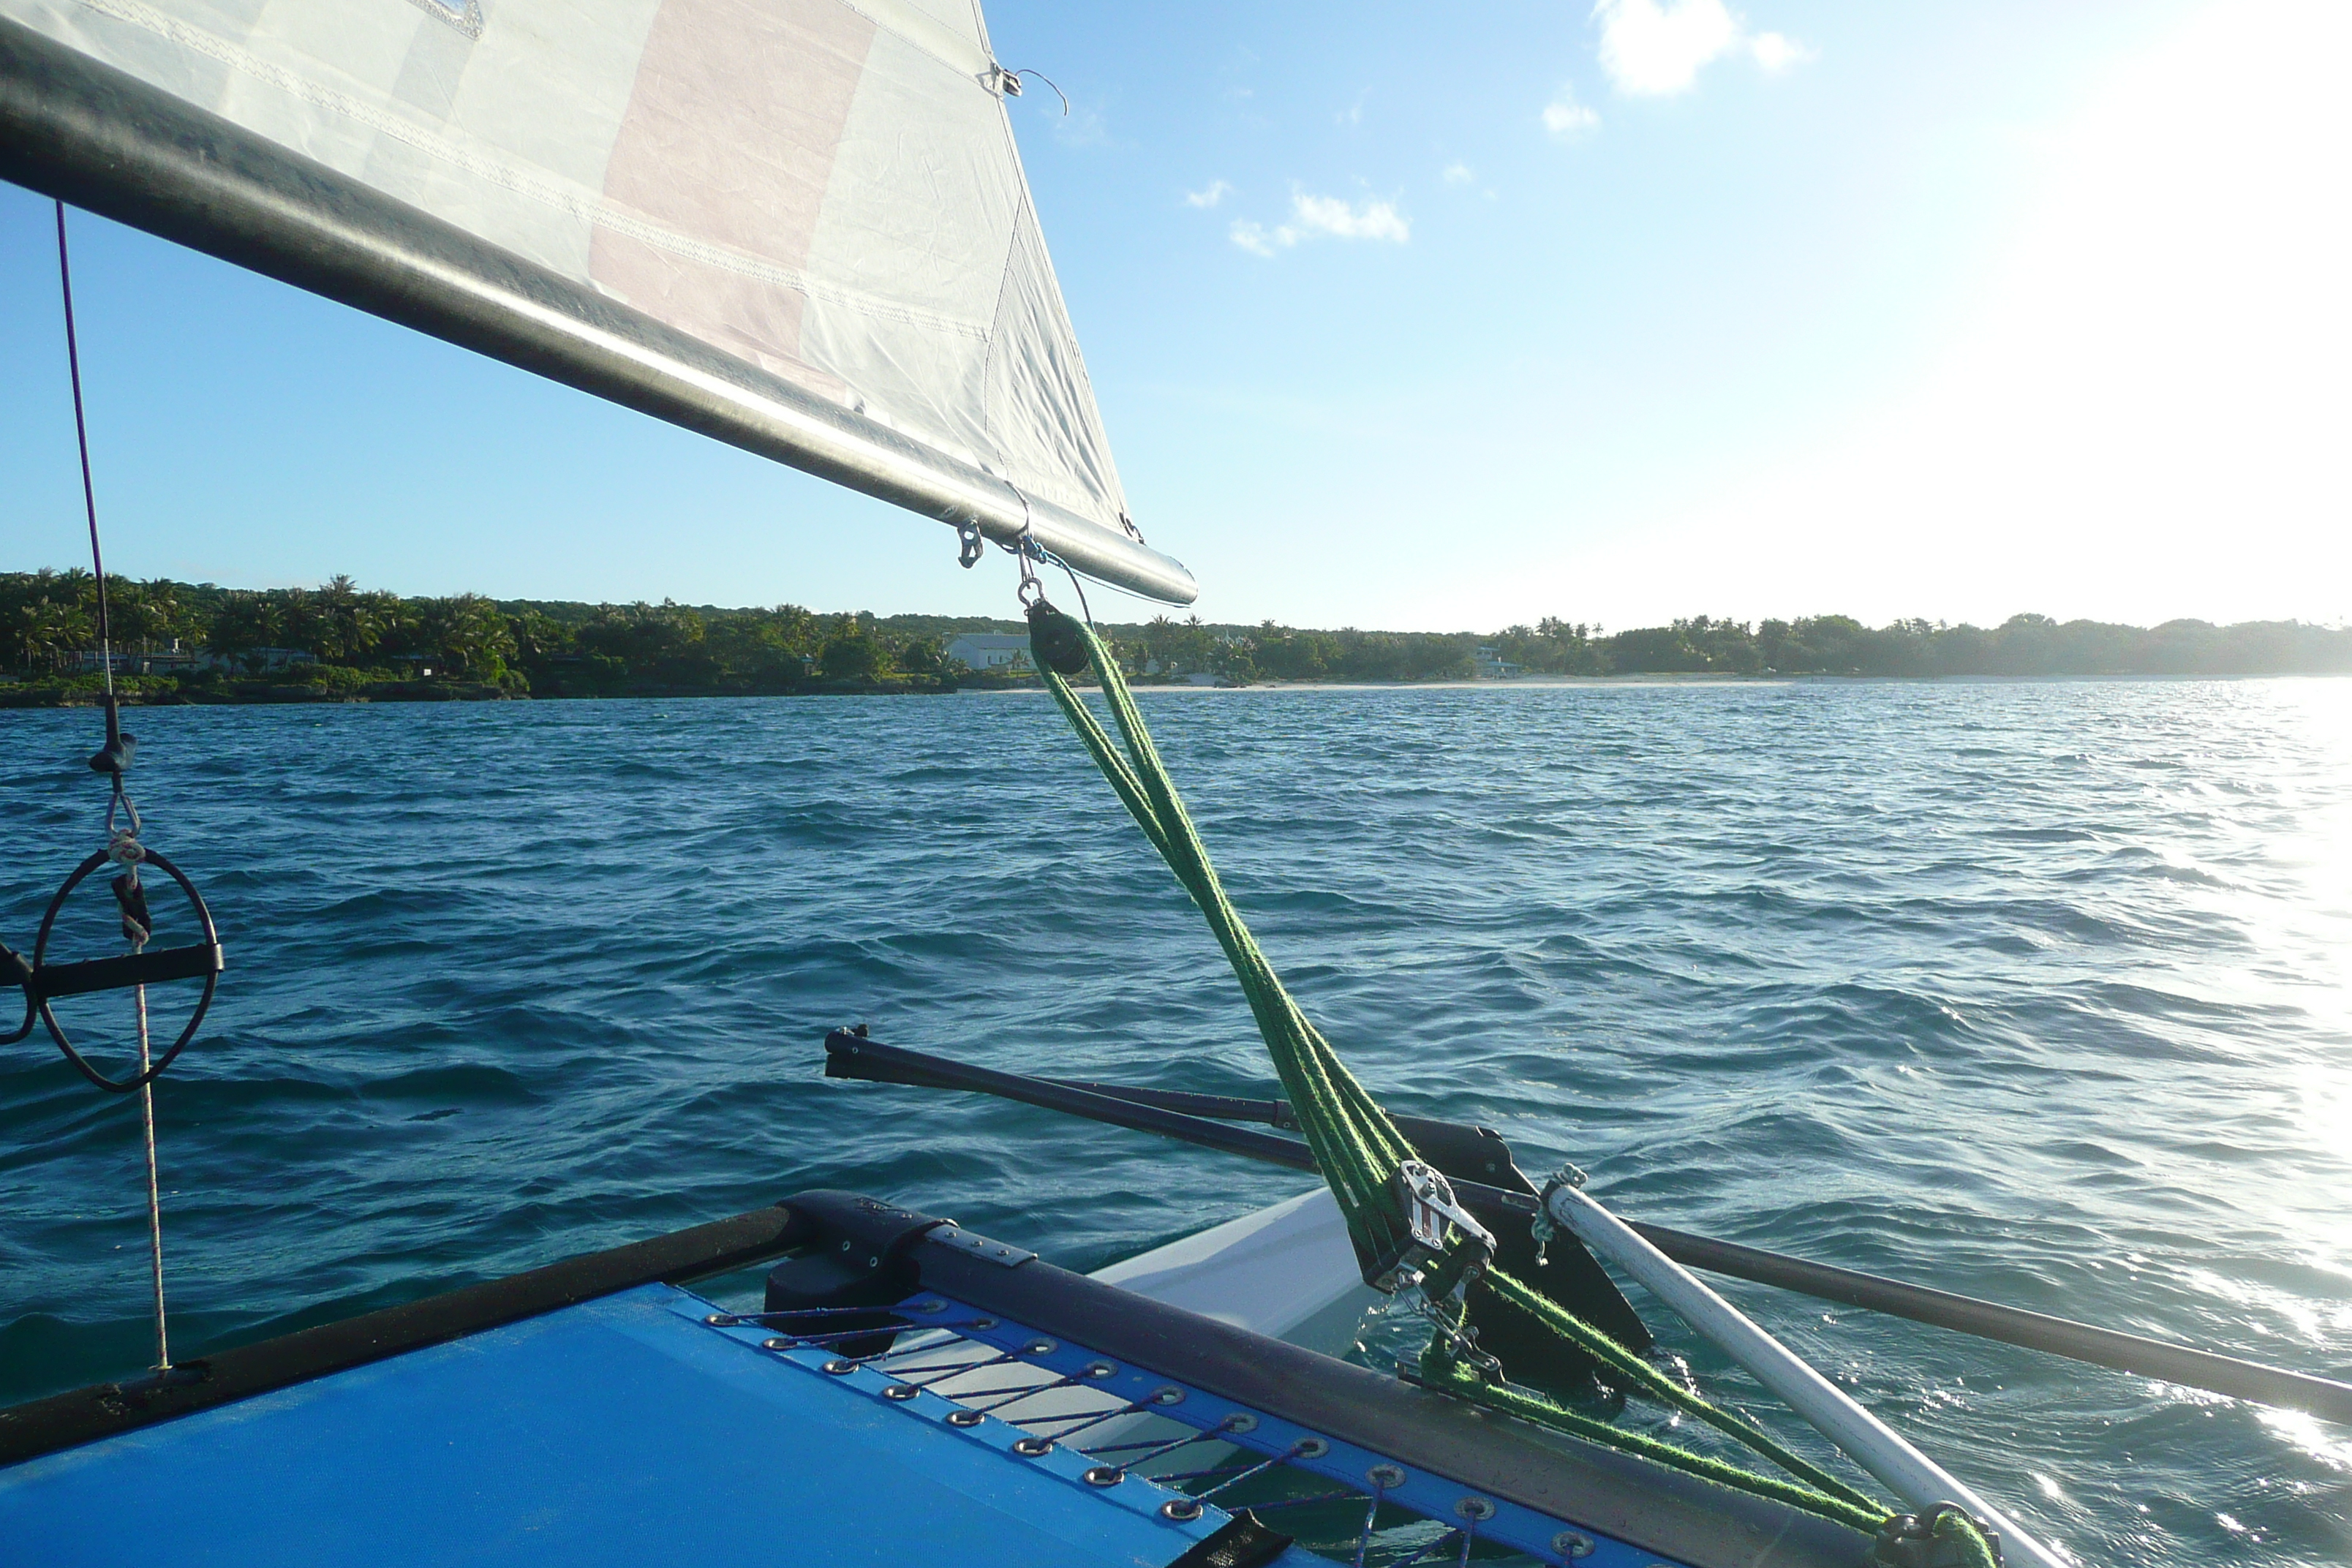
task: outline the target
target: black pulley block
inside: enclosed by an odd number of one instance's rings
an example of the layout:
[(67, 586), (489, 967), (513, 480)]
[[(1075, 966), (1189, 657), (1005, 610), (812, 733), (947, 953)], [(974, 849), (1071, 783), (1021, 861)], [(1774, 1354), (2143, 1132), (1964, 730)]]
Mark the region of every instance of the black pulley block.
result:
[(1083, 674), (1090, 665), (1090, 653), (1084, 626), (1041, 598), (1027, 608), (1033, 652), (1041, 666), (1066, 678)]

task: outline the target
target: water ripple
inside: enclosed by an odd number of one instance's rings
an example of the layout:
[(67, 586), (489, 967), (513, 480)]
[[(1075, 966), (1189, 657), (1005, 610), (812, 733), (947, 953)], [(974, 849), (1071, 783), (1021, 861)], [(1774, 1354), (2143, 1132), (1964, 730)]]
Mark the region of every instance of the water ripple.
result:
[[(2352, 1363), (2352, 681), (1788, 685), (1183, 694), (1145, 700), (1230, 887), (1304, 1004), (1392, 1106), (1496, 1125), (1532, 1171), (1571, 1157), (1641, 1217), (2343, 1377)], [(156, 843), (198, 875), (217, 906), (232, 963), (213, 1022), (159, 1097), (177, 1341), (200, 1345), (273, 1333), (830, 1184), (881, 1192), (1090, 1267), (1298, 1190), (1297, 1176), (1010, 1105), (819, 1079), (822, 1031), (863, 1018), (879, 1037), (1024, 1070), (1246, 1094), (1269, 1092), (1261, 1047), (1215, 945), (1040, 697), (189, 710), (142, 712), (140, 790)], [(1728, 1292), (2086, 1562), (2322, 1563), (2352, 1557), (2352, 1440), (2321, 1424), (1736, 1285)], [(134, 1118), (28, 1041), (0, 1056), (0, 1399), (121, 1373), (143, 1358), (142, 1211)], [(0, 713), (0, 936), (25, 944), (57, 878), (96, 844), (87, 713)], [(86, 999), (75, 1017), (119, 1060), (120, 1019)], [(1755, 1393), (1704, 1347), (1675, 1345), (1735, 1396)], [(73, 942), (102, 939), (103, 911), (79, 910)]]

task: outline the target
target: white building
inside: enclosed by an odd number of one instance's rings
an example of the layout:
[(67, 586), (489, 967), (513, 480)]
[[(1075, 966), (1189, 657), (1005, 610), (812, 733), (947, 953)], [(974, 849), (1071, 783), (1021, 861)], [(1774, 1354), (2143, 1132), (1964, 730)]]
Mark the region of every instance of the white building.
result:
[(1524, 666), (1502, 659), (1496, 648), (1490, 646), (1480, 646), (1475, 648), (1473, 658), (1474, 679), (1513, 679), (1524, 673)]
[(114, 674), (173, 674), (189, 672), (204, 664), (198, 654), (183, 647), (179, 639), (173, 638), (164, 648), (136, 651), (114, 650), (109, 658), (95, 650), (84, 650), (78, 655), (77, 667), (84, 672), (96, 671), (110, 664)]
[(975, 672), (995, 670), (1012, 673), (1030, 673), (1029, 639), (1025, 634), (998, 634), (967, 633), (957, 636), (947, 643), (944, 655), (950, 660), (960, 660)]

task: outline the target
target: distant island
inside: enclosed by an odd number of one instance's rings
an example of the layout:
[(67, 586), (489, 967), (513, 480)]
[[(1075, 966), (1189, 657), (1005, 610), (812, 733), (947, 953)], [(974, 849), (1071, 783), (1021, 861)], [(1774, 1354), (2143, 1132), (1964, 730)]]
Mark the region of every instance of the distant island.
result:
[[(795, 605), (757, 608), (400, 596), (337, 578), (315, 589), (247, 590), (108, 575), (117, 689), (134, 702), (446, 700), (941, 691), (1030, 684), (1022, 624), (1011, 619), (814, 612)], [(1243, 685), (1271, 681), (1379, 683), (1607, 676), (1820, 677), (2197, 677), (2352, 673), (2352, 630), (2280, 621), (2228, 626), (2178, 619), (2152, 629), (2022, 614), (1991, 628), (1910, 620), (1874, 628), (1840, 615), (1750, 623), (1701, 616), (1617, 632), (1555, 618), (1486, 633), (1413, 633), (1217, 625), (1170, 617), (1099, 627), (1137, 682)], [(51, 706), (95, 701), (104, 676), (97, 648), (95, 580), (86, 572), (0, 573), (0, 706)]]

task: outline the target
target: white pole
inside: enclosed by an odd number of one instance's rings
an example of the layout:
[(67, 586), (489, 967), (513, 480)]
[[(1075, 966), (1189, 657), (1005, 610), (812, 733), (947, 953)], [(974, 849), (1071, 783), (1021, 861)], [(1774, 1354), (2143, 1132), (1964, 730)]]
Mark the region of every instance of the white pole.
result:
[(1580, 1190), (1563, 1184), (1552, 1190), (1546, 1203), (1550, 1218), (1620, 1267), (1742, 1366), (1911, 1508), (1923, 1511), (1939, 1502), (1955, 1503), (1999, 1532), (2005, 1559), (2040, 1568), (2069, 1568), (2068, 1564), (1957, 1479), (1948, 1473), (1690, 1273)]

